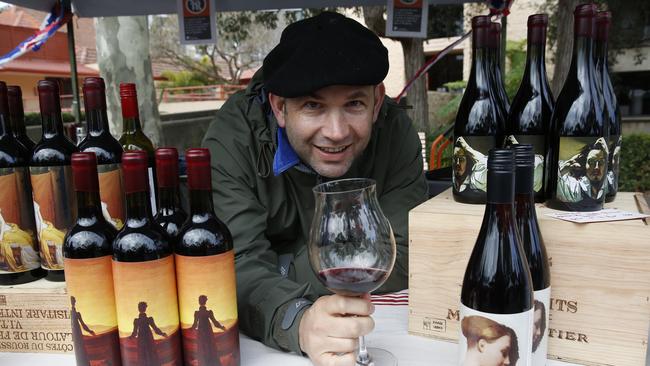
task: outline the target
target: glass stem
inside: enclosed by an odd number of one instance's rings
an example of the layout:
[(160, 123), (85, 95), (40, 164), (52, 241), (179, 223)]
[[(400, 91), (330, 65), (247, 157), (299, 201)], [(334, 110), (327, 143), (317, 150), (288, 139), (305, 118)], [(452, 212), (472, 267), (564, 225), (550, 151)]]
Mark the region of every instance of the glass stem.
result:
[(367, 350), (365, 342), (365, 337), (360, 335), (359, 340), (359, 351), (357, 357), (357, 361), (356, 359), (357, 366), (369, 366), (371, 360)]

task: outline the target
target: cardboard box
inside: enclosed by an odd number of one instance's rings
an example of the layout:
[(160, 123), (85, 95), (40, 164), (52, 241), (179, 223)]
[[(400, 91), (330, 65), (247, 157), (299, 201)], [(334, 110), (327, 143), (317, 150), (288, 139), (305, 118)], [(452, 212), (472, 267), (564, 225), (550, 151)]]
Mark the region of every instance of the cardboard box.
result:
[[(549, 358), (588, 365), (628, 366), (645, 365), (650, 319), (650, 228), (641, 220), (580, 224), (562, 221), (544, 215), (552, 210), (537, 204), (537, 213), (542, 234), (551, 264), (552, 286), (549, 334)], [(459, 313), (460, 293), (465, 269), (480, 228), (485, 206), (455, 203), (449, 190), (411, 210), (409, 225), (410, 244), (409, 307), (409, 333), (457, 343), (459, 332)], [(624, 192), (617, 195), (616, 201), (605, 206), (639, 212), (633, 194)]]

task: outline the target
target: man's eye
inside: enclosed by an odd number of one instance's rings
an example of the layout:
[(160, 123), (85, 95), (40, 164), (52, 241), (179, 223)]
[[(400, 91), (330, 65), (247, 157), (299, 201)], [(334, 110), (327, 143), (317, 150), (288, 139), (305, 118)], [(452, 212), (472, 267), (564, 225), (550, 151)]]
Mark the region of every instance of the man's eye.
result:
[(310, 110), (314, 110), (319, 108), (320, 107), (320, 103), (314, 102), (306, 102), (303, 106), (303, 108)]
[(362, 101), (358, 100), (354, 100), (347, 103), (348, 107), (359, 108), (364, 106), (364, 103)]

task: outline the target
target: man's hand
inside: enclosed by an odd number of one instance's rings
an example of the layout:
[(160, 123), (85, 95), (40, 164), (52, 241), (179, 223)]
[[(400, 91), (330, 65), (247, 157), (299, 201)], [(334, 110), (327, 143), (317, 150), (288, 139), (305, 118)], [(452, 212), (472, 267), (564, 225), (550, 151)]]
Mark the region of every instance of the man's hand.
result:
[(316, 366), (355, 366), (356, 354), (358, 346), (358, 338), (371, 332), (374, 327), (374, 321), (370, 316), (374, 311), (374, 307), (371, 303), (369, 294), (362, 297), (351, 297), (339, 295), (322, 296), (304, 313), (299, 326), (299, 341), (301, 349), (307, 354)]

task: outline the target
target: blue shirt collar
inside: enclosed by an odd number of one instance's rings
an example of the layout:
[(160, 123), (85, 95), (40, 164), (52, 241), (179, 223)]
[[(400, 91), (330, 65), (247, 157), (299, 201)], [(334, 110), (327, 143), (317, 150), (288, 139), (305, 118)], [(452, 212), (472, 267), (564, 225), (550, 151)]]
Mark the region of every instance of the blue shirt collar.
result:
[(300, 159), (288, 140), (285, 129), (278, 126), (277, 131), (277, 147), (274, 158), (273, 165), (273, 171), (275, 176), (277, 176), (300, 163)]

